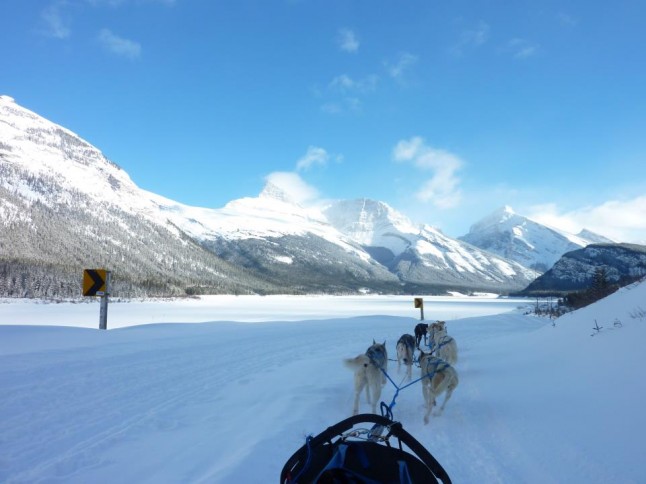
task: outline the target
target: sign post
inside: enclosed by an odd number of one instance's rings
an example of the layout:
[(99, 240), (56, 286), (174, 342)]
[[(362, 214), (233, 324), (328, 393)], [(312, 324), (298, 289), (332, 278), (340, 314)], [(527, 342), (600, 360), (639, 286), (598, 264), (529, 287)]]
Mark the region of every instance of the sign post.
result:
[(414, 301), (414, 307), (420, 309), (420, 320), (423, 321), (424, 321), (424, 315), (423, 298), (415, 298)]
[(111, 272), (104, 269), (87, 269), (84, 271), (83, 286), (83, 296), (101, 296), (99, 329), (107, 329), (108, 298), (110, 288)]

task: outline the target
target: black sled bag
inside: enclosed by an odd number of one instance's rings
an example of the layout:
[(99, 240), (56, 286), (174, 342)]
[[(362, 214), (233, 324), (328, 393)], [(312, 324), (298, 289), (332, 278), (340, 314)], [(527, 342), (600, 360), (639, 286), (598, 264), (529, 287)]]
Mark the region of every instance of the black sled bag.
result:
[[(289, 458), (282, 470), (280, 480), (281, 484), (304, 484), (308, 483), (325, 484), (409, 484), (442, 482), (446, 484), (451, 482), (447, 473), (432, 455), (397, 422), (375, 414), (361, 414), (346, 419), (327, 429), (315, 437), (308, 437), (306, 443)], [(366, 423), (372, 425), (371, 429), (354, 427)]]

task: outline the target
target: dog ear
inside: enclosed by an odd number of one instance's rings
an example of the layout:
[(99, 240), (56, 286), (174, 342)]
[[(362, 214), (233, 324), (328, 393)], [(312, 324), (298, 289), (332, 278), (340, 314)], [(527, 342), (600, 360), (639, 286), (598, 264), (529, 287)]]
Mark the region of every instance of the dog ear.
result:
[(386, 340), (384, 340), (383, 345), (385, 348), (386, 344)]
[(376, 344), (376, 342), (374, 338), (373, 339), (373, 344)]

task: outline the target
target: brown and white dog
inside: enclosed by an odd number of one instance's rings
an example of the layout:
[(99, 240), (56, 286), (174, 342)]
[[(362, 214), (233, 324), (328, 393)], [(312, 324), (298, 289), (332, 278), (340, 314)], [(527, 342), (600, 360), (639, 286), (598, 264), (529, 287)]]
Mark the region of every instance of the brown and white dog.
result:
[(344, 365), (354, 371), (354, 385), (355, 395), (353, 409), (353, 415), (358, 414), (359, 400), (361, 392), (365, 387), (367, 402), (372, 406), (372, 413), (376, 413), (376, 407), (381, 395), (382, 388), (386, 382), (386, 378), (383, 372), (387, 371), (387, 364), (388, 360), (386, 346), (386, 341), (382, 344), (376, 343), (373, 339), (373, 344), (367, 349), (365, 353), (349, 359), (344, 359)]
[(424, 423), (428, 424), (430, 415), (433, 408), (436, 404), (436, 398), (445, 393), (443, 402), (437, 414), (441, 414), (452, 394), (459, 382), (457, 371), (449, 364), (445, 361), (429, 354), (422, 353), (420, 357), (423, 396), (425, 401), (426, 409), (424, 417)]
[(414, 359), (415, 343), (415, 338), (409, 334), (404, 334), (399, 339), (396, 346), (397, 359), (398, 363), (398, 374), (400, 371), (402, 361), (406, 367), (406, 376), (409, 381), (412, 379), (412, 367)]

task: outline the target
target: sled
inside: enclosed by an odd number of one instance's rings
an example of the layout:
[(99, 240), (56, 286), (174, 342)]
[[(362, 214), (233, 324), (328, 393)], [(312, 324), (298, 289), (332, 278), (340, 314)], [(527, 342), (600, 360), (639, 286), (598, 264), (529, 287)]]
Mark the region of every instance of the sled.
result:
[[(344, 420), (330, 427), (315, 437), (309, 436), (305, 444), (288, 459), (281, 472), (280, 484), (303, 484), (307, 483), (330, 484), (369, 484), (386, 483), (401, 484), (451, 482), (449, 476), (439, 463), (412, 435), (405, 431), (400, 423), (376, 414), (360, 414)], [(369, 424), (367, 428), (361, 424)]]

